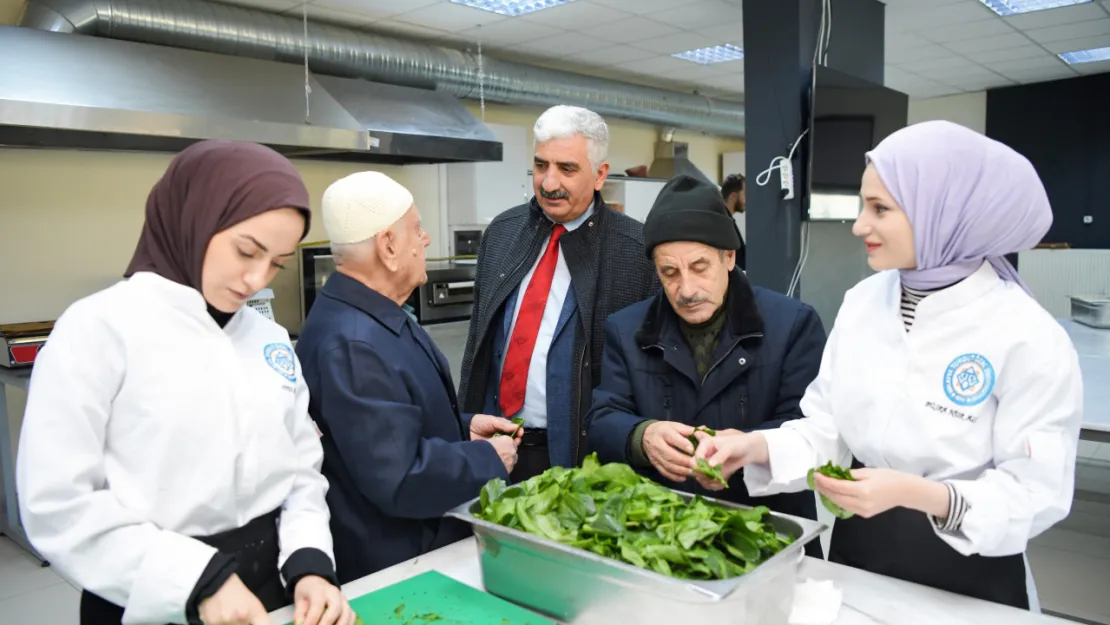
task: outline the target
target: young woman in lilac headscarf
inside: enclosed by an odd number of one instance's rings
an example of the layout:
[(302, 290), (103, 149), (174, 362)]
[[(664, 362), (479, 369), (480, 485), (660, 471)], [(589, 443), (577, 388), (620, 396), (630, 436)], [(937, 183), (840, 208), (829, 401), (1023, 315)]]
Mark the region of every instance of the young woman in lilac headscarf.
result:
[(32, 373), (18, 456), (17, 475), (21, 517), (32, 545), (82, 590), (79, 624), (161, 623), (219, 625), (270, 625), (269, 612), (293, 602), (300, 625), (352, 625), (355, 616), (336, 584), (321, 443), (307, 412), (308, 392), (286, 330), (244, 304), (269, 283), (292, 256), (309, 227), (309, 195), (298, 172), (288, 160), (269, 148), (249, 143), (206, 140), (180, 152), (148, 196), (145, 223), (125, 280), (73, 303), (58, 320)]
[(1028, 610), (1037, 604), (1023, 558), (1028, 541), (1069, 514), (1072, 499), (1075, 457), (1082, 410), (1082, 385), (1077, 355), (1064, 329), (1032, 297), (1004, 255), (1033, 247), (1050, 228), (1052, 217), (1047, 195), (1031, 163), (1007, 146), (950, 122), (925, 122), (895, 132), (868, 155), (861, 191), (864, 207), (852, 230), (867, 246), (870, 266), (878, 272), (848, 291), (829, 338), (819, 374), (800, 403), (806, 417), (770, 431), (707, 437), (696, 453), (729, 475), (746, 465), (745, 482), (753, 496), (806, 489), (807, 471), (831, 462), (852, 467), (853, 481), (816, 476), (816, 490), (854, 517), (837, 519), (830, 544), (830, 561)]

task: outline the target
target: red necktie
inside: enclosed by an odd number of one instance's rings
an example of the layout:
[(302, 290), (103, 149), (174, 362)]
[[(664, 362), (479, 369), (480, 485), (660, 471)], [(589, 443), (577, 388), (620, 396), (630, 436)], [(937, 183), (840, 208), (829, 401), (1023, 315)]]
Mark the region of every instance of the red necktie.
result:
[(535, 270), (525, 292), (510, 339), (502, 371), (499, 401), (503, 416), (511, 417), (522, 409), (525, 397), (530, 363), (558, 259), (558, 243), (561, 236), (566, 230), (562, 224), (555, 224), (548, 245)]

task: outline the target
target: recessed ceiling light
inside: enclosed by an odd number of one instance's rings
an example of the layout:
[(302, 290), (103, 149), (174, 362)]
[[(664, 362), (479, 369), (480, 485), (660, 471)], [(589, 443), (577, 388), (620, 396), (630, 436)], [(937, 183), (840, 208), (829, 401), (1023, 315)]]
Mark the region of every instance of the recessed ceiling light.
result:
[(715, 46), (703, 48), (672, 54), (673, 57), (705, 65), (729, 61), (739, 60), (744, 58), (743, 50), (739, 47), (732, 44), (724, 44)]
[(576, 0), (451, 0), (452, 3), (458, 4), (495, 13), (506, 16), (514, 17), (566, 4)]
[(1110, 61), (1110, 47), (1099, 48), (1058, 54), (1059, 58), (1070, 65), (1092, 62), (1105, 61)]
[(1002, 17), (1014, 15), (1087, 3), (1093, 0), (979, 0), (985, 5)]

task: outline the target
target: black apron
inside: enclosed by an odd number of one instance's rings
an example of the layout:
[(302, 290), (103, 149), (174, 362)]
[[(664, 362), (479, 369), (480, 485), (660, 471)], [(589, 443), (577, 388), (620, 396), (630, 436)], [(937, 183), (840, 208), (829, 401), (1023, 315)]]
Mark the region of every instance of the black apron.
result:
[[(1022, 554), (1001, 557), (967, 556), (961, 554), (937, 536), (928, 516), (922, 512), (899, 507), (867, 519), (858, 516), (836, 520), (830, 546), (829, 561), (883, 575), (1025, 610), (1029, 609), (1025, 562)], [(863, 467), (858, 461), (853, 461), (852, 469)]]
[[(196, 538), (223, 553), (234, 555), (238, 562), (236, 573), (248, 589), (255, 594), (269, 613), (289, 604), (278, 568), (279, 548), (277, 525), (279, 509), (251, 521), (242, 527), (206, 537)], [(80, 607), (80, 625), (121, 625), (124, 609), (88, 591), (82, 591)]]

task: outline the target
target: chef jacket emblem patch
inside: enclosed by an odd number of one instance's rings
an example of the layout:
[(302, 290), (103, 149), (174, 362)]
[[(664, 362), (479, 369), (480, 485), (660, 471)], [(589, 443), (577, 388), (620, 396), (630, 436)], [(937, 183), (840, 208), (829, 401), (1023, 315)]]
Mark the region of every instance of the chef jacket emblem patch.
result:
[(267, 345), (264, 349), (264, 356), (267, 363), (271, 368), (291, 382), (296, 382), (296, 374), (295, 361), (292, 350), (288, 345), (281, 343), (274, 343)]
[(957, 356), (948, 366), (945, 372), (943, 383), (946, 395), (953, 402), (962, 406), (972, 406), (980, 404), (988, 398), (993, 390), (995, 382), (995, 372), (990, 362), (983, 355), (972, 353)]

